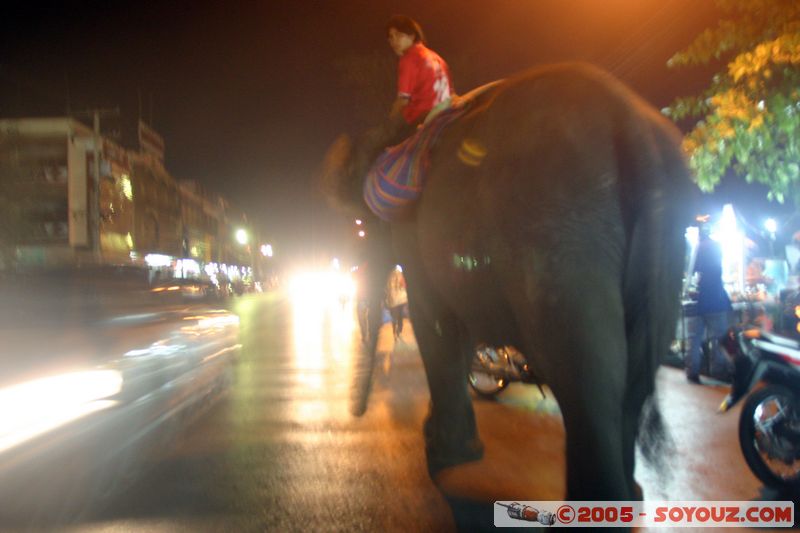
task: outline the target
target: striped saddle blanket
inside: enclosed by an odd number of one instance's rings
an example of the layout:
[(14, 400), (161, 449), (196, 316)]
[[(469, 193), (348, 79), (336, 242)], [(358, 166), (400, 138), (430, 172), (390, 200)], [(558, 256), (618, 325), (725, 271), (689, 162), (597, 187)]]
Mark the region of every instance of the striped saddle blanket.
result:
[(368, 173), (364, 185), (363, 194), (368, 207), (381, 219), (390, 222), (402, 219), (411, 209), (421, 195), (430, 161), (430, 150), (435, 144), (444, 128), (454, 120), (463, 114), (467, 106), (458, 105), (442, 111), (406, 140), (399, 144), (385, 149), (377, 159)]

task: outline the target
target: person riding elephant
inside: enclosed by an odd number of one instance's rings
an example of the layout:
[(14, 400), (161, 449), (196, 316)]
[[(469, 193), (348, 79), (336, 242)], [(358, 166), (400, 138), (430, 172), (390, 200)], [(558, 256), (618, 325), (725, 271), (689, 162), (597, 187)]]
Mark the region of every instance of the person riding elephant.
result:
[(399, 58), (397, 80), (397, 96), (392, 107), (389, 118), (394, 121), (401, 116), (409, 126), (415, 127), (426, 119), (429, 113), (438, 106), (446, 105), (454, 94), (453, 85), (448, 65), (438, 54), (426, 46), (422, 30), (418, 23), (409, 17), (401, 15), (394, 15), (387, 24), (388, 40), (391, 48)]
[(397, 94), (387, 117), (380, 125), (368, 131), (359, 145), (358, 164), (358, 172), (365, 174), (374, 159), (383, 148), (399, 143), (413, 134), (433, 110), (447, 105), (455, 94), (449, 68), (444, 59), (438, 54), (426, 46), (423, 30), (417, 21), (405, 15), (393, 15), (386, 24), (386, 32), (389, 45), (395, 54), (399, 57), (397, 69)]

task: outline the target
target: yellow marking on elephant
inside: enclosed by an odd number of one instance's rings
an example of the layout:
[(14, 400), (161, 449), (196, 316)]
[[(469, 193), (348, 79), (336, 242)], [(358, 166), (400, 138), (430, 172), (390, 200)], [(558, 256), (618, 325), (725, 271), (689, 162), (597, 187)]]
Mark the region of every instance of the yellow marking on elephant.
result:
[(487, 154), (487, 150), (478, 140), (472, 139), (464, 139), (462, 142), (458, 152), (459, 159), (465, 164), (469, 166), (479, 166)]

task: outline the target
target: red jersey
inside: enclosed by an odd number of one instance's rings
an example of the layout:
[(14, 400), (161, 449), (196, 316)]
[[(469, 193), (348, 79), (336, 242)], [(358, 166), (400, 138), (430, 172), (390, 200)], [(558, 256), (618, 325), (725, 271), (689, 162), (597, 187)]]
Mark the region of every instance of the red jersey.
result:
[(399, 60), (398, 69), (398, 96), (409, 98), (409, 102), (403, 110), (403, 116), (407, 123), (412, 124), (425, 117), (432, 108), (451, 97), (453, 93), (451, 77), (446, 63), (438, 54), (418, 42), (411, 46)]

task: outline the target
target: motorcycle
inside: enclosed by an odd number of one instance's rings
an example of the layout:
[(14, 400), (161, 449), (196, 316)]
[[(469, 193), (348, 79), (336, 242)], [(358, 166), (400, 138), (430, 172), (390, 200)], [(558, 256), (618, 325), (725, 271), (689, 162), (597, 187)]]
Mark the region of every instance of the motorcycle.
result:
[(720, 406), (720, 412), (727, 412), (740, 400), (746, 396), (739, 422), (739, 440), (742, 451), (748, 465), (755, 475), (767, 486), (786, 491), (800, 489), (800, 342), (760, 329), (738, 330), (732, 329), (722, 341), (723, 346), (733, 356), (734, 372), (731, 390)]
[(468, 382), (472, 389), (481, 397), (488, 399), (493, 398), (502, 391), (512, 382), (519, 382), (533, 384), (537, 384), (541, 390), (540, 382), (532, 372), (524, 355), (512, 346), (505, 346), (497, 347), (484, 344), (479, 344), (476, 348), (468, 378)]

